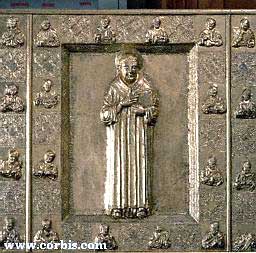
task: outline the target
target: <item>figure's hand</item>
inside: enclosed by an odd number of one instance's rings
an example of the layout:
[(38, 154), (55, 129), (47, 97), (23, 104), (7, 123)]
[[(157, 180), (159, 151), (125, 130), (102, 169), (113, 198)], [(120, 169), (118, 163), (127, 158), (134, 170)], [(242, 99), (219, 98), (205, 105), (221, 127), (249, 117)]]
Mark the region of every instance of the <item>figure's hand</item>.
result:
[(134, 106), (133, 109), (134, 110), (136, 114), (141, 116), (145, 115), (145, 108), (143, 106), (139, 105), (138, 106)]
[(120, 103), (121, 106), (124, 107), (128, 107), (136, 103), (137, 103), (139, 95), (135, 94), (129, 94), (128, 96), (123, 99)]

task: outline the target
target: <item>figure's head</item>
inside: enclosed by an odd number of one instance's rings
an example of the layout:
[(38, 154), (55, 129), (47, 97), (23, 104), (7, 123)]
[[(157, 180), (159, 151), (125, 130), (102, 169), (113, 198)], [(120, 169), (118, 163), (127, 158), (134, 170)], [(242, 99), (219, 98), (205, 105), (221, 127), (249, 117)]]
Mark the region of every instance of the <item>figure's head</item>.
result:
[(109, 26), (110, 22), (110, 18), (108, 17), (107, 17), (101, 20), (101, 26), (105, 29)]
[(246, 90), (245, 88), (242, 94), (241, 99), (243, 101), (249, 101), (251, 99), (252, 95), (251, 89), (250, 88), (246, 88)]
[(137, 80), (139, 72), (141, 71), (143, 65), (143, 61), (142, 57), (137, 51), (133, 50), (134, 51), (121, 52), (116, 55), (115, 62), (116, 67), (118, 75), (120, 75), (121, 78), (125, 83), (130, 84), (134, 83)]
[(108, 235), (109, 233), (109, 226), (104, 224), (101, 224), (100, 227), (100, 234), (104, 235)]
[(55, 153), (51, 150), (48, 150), (44, 155), (44, 160), (46, 163), (50, 163), (54, 161), (55, 157)]
[(7, 19), (7, 21), (6, 25), (8, 29), (15, 29), (16, 28), (18, 23), (18, 19), (13, 17), (11, 17)]
[(5, 226), (7, 230), (12, 230), (13, 229), (15, 225), (15, 221), (14, 218), (10, 217), (6, 217), (5, 220)]
[(17, 86), (13, 84), (8, 87), (9, 93), (9, 95), (16, 95), (18, 92), (18, 86)]
[(251, 171), (251, 162), (248, 160), (244, 162), (243, 165), (243, 170), (242, 168), (243, 172), (248, 173)]
[(157, 226), (155, 231), (158, 233), (160, 233), (162, 230), (163, 229), (159, 226)]
[(206, 22), (206, 28), (210, 30), (214, 29), (216, 26), (216, 20), (212, 18), (208, 18)]
[(250, 23), (248, 19), (247, 18), (243, 18), (240, 22), (240, 28), (243, 30), (247, 31), (250, 27)]
[(49, 20), (44, 20), (41, 24), (41, 29), (45, 31), (49, 29), (51, 25)]
[(211, 223), (210, 227), (210, 231), (214, 234), (218, 233), (219, 231), (219, 223), (218, 222), (214, 222), (212, 223)]
[(215, 157), (213, 156), (212, 156), (208, 158), (208, 165), (211, 167), (217, 166), (216, 165), (217, 162)]
[(208, 91), (208, 95), (211, 96), (216, 97), (218, 93), (218, 88), (217, 84), (212, 84), (209, 89)]
[(48, 231), (50, 231), (52, 226), (52, 224), (51, 220), (47, 219), (44, 219), (42, 222), (42, 226), (43, 230)]
[(53, 84), (51, 80), (48, 79), (44, 81), (43, 88), (44, 91), (49, 92), (51, 89)]
[(18, 161), (19, 157), (19, 152), (15, 149), (10, 149), (8, 152), (8, 162), (11, 163), (16, 163), (14, 162)]
[(159, 29), (161, 25), (161, 21), (159, 17), (155, 17), (157, 18), (154, 18), (152, 22), (152, 26), (157, 29)]

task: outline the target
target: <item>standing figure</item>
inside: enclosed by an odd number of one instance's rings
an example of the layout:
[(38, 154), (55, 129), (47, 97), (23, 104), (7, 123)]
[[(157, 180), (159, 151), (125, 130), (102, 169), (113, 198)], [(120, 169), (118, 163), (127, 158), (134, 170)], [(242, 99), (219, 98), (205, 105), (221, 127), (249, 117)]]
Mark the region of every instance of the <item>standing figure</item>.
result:
[[(98, 243), (105, 244), (105, 248), (108, 250), (114, 250), (118, 249), (118, 246), (115, 239), (109, 232), (109, 226), (107, 225), (101, 224), (100, 227), (100, 231), (98, 235), (97, 235), (95, 239), (95, 243)], [(102, 250), (104, 250), (103, 248)]]
[(41, 229), (35, 234), (33, 242), (36, 243), (55, 243), (59, 242), (59, 237), (57, 233), (52, 230), (52, 224), (51, 220), (46, 219), (42, 221), (42, 229)]
[(5, 88), (4, 92), (4, 96), (1, 98), (0, 99), (0, 112), (22, 112), (24, 109), (24, 104), (21, 98), (21, 97), (18, 96), (18, 86), (17, 86), (13, 84)]
[(254, 235), (250, 233), (246, 234), (243, 234), (237, 238), (236, 239), (234, 242), (233, 249), (236, 252), (240, 251), (241, 252), (251, 252), (255, 251), (256, 247), (256, 240)]
[(22, 174), (22, 162), (18, 160), (20, 155), (19, 152), (15, 149), (10, 149), (8, 152), (8, 159), (6, 160), (0, 160), (0, 175), (7, 178), (12, 178), (16, 180), (18, 180), (21, 178)]
[(60, 43), (56, 30), (52, 28), (49, 20), (44, 20), (41, 24), (40, 30), (35, 39), (35, 45), (39, 47), (59, 47), (60, 45)]
[(207, 97), (204, 102), (202, 106), (202, 109), (203, 113), (208, 114), (221, 114), (226, 112), (226, 107), (223, 98), (219, 97), (218, 94), (218, 88), (217, 84), (212, 84), (214, 85), (211, 85), (207, 93)]
[(150, 211), (150, 201), (151, 189), (150, 184), (151, 162), (153, 138), (153, 131), (158, 115), (158, 105), (159, 99), (156, 91), (145, 77), (142, 70), (143, 64), (143, 58), (136, 50), (130, 51), (123, 51), (117, 54), (115, 59), (116, 71), (116, 76), (113, 81), (109, 85), (104, 97), (103, 107), (100, 114), (102, 122), (106, 125), (107, 139), (107, 173), (105, 185), (105, 195), (104, 200), (106, 213), (117, 218), (121, 217), (132, 218), (136, 217), (141, 218), (146, 217)]
[(44, 159), (39, 162), (33, 169), (33, 175), (40, 178), (48, 178), (52, 180), (56, 180), (58, 176), (58, 170), (55, 164), (53, 163), (55, 158), (55, 154), (53, 151), (49, 150), (44, 154)]
[(235, 113), (236, 118), (248, 119), (252, 119), (256, 118), (256, 106), (254, 102), (252, 100), (252, 93), (250, 88), (245, 88), (241, 96), (241, 99), (239, 105), (236, 110)]
[(111, 19), (107, 17), (101, 20), (101, 24), (97, 29), (97, 33), (95, 35), (95, 42), (98, 43), (107, 43), (116, 42), (116, 35), (114, 31), (112, 29), (110, 25), (111, 20), (109, 20)]
[(224, 44), (220, 32), (215, 29), (216, 27), (216, 20), (212, 18), (208, 18), (206, 21), (206, 29), (201, 32), (199, 36), (198, 45), (200, 46), (211, 47), (215, 46), (218, 47)]
[(235, 180), (235, 181), (234, 185), (237, 190), (241, 190), (243, 189), (251, 191), (254, 191), (256, 185), (255, 184), (255, 173), (251, 172), (251, 165), (250, 161), (246, 161), (243, 163), (243, 167), (241, 171), (237, 176)]
[(11, 218), (7, 217), (5, 219), (5, 226), (4, 226), (2, 231), (0, 231), (0, 248), (5, 248), (4, 245), (6, 243), (20, 243), (21, 241), (20, 235), (15, 228), (15, 222), (14, 218), (10, 217)]
[(17, 47), (21, 47), (24, 43), (24, 35), (20, 30), (18, 27), (18, 19), (13, 17), (11, 17), (7, 19), (6, 28), (7, 26), (7, 31), (3, 33), (2, 38), (1, 36), (0, 44), (9, 47), (13, 47), (13, 48)]
[(159, 249), (166, 249), (170, 247), (171, 245), (169, 239), (169, 232), (161, 229), (158, 225), (154, 233), (152, 238), (150, 240), (148, 244), (148, 247), (154, 249), (152, 248)]
[(201, 176), (201, 183), (211, 186), (217, 186), (221, 185), (224, 181), (223, 177), (219, 169), (217, 168), (216, 159), (215, 157), (210, 157), (207, 162), (207, 166), (206, 167), (202, 173)]
[(213, 222), (215, 223), (211, 223), (210, 227), (210, 231), (208, 232), (202, 240), (202, 248), (205, 249), (223, 249), (225, 244), (224, 243), (224, 237), (223, 233), (219, 231), (219, 223), (217, 222)]
[(235, 47), (244, 47), (253, 48), (255, 45), (255, 38), (254, 33), (251, 29), (249, 20), (247, 18), (243, 18), (240, 22), (240, 28), (238, 28), (234, 29), (233, 41), (232, 46)]
[(45, 80), (45, 81), (40, 92), (36, 94), (36, 97), (34, 101), (34, 105), (37, 106), (41, 106), (45, 108), (49, 108), (49, 109), (56, 106), (57, 105), (59, 101), (58, 96), (54, 90), (52, 90), (52, 88), (53, 84), (51, 80), (47, 79), (49, 80)]
[(146, 42), (153, 44), (164, 44), (169, 42), (169, 40), (168, 36), (166, 32), (162, 27), (161, 29), (161, 22), (160, 18), (157, 17), (153, 19), (151, 28), (148, 31), (146, 35)]

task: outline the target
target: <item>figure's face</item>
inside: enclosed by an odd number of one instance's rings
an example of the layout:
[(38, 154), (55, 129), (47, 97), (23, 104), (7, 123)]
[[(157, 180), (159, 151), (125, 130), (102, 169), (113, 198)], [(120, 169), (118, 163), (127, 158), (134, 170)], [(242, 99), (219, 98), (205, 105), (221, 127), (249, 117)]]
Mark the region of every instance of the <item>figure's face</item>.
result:
[(43, 30), (48, 30), (50, 27), (50, 22), (47, 20), (46, 20), (42, 22), (41, 27)]
[(13, 220), (9, 219), (6, 221), (6, 227), (8, 230), (12, 230), (14, 227), (14, 225)]
[(159, 20), (158, 18), (153, 20), (153, 24), (154, 28), (159, 29), (161, 24), (160, 18)]
[(210, 30), (214, 29), (216, 25), (216, 24), (215, 20), (211, 19), (209, 19), (207, 23), (207, 28)]
[(7, 22), (6, 26), (8, 27), (6, 28), (12, 29), (16, 28), (17, 24), (17, 20), (13, 19), (8, 19)]
[(54, 160), (55, 156), (55, 154), (50, 152), (47, 152), (44, 156), (44, 160), (46, 163), (50, 163)]
[(251, 170), (251, 166), (249, 162), (245, 162), (243, 165), (243, 170), (245, 173), (249, 173)]
[(126, 83), (130, 84), (136, 81), (138, 74), (139, 71), (137, 59), (133, 57), (129, 57), (121, 62), (120, 71), (121, 77)]
[(43, 89), (47, 92), (49, 92), (50, 91), (52, 86), (52, 82), (49, 80), (45, 81), (45, 82), (43, 86)]
[(212, 167), (216, 166), (216, 160), (214, 158), (210, 158), (209, 160), (208, 158), (208, 164), (211, 168)]
[(212, 225), (211, 223), (210, 230), (213, 234), (214, 234), (218, 233), (219, 229), (219, 225), (217, 223), (213, 223)]
[(249, 101), (251, 97), (251, 93), (248, 91), (244, 92), (244, 94), (242, 96), (243, 100), (248, 101)]
[(14, 163), (18, 160), (18, 156), (16, 154), (12, 153), (10, 153), (8, 157), (9, 164), (10, 163)]
[(109, 227), (105, 225), (102, 225), (100, 229), (101, 234), (106, 235), (109, 233)]
[(241, 28), (246, 31), (247, 30), (251, 27), (250, 26), (249, 20), (245, 19), (242, 21), (241, 22)]
[(101, 20), (101, 24), (103, 28), (107, 28), (109, 26), (110, 20), (106, 18), (106, 19)]
[(13, 85), (9, 87), (9, 94), (12, 95), (16, 95), (18, 93), (18, 89), (17, 86)]
[(52, 230), (51, 229), (51, 222), (49, 221), (44, 221), (42, 225), (43, 225), (43, 230), (48, 231)]
[(214, 86), (210, 88), (208, 92), (210, 96), (212, 96), (216, 97), (218, 92), (218, 91), (217, 87)]

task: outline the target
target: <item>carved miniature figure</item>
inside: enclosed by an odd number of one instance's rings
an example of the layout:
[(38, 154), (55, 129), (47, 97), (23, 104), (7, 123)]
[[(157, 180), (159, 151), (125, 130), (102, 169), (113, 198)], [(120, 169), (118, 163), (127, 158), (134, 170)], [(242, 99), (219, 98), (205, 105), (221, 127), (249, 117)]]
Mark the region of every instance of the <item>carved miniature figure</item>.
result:
[(114, 31), (112, 29), (110, 25), (111, 20), (109, 20), (111, 19), (107, 17), (101, 20), (101, 24), (97, 29), (97, 33), (95, 35), (95, 42), (98, 43), (107, 43), (116, 42), (116, 35)]
[(39, 230), (35, 235), (33, 241), (36, 243), (54, 243), (59, 242), (59, 237), (57, 233), (52, 230), (52, 224), (51, 220), (46, 219), (42, 221), (42, 229)]
[(116, 56), (115, 63), (117, 72), (115, 78), (109, 86), (104, 98), (103, 106), (100, 114), (102, 122), (106, 125), (107, 139), (107, 174), (105, 186), (105, 195), (104, 200), (106, 213), (116, 218), (124, 217), (125, 218), (143, 218), (149, 215), (150, 209), (149, 197), (150, 195), (150, 190), (145, 182), (149, 182), (148, 171), (152, 164), (150, 164), (151, 148), (153, 141), (153, 129), (158, 117), (158, 107), (159, 101), (158, 94), (151, 84), (145, 77), (142, 70), (143, 64), (143, 58), (138, 52), (134, 50), (120, 52)]
[(234, 31), (232, 46), (235, 47), (244, 47), (253, 48), (255, 45), (255, 38), (254, 33), (251, 29), (249, 20), (247, 18), (243, 18), (240, 22), (240, 28), (235, 28)]
[[(100, 227), (100, 231), (98, 235), (97, 235), (95, 239), (95, 243), (98, 243), (105, 244), (107, 250), (114, 250), (118, 249), (118, 246), (115, 239), (109, 232), (109, 226), (107, 225), (101, 224)], [(100, 249), (103, 251), (104, 251), (104, 249)]]
[(16, 180), (18, 180), (21, 178), (22, 174), (22, 162), (18, 160), (20, 155), (19, 152), (15, 149), (10, 149), (8, 152), (8, 159), (6, 160), (0, 160), (0, 175), (7, 178), (12, 178)]
[(205, 249), (223, 249), (225, 244), (224, 243), (224, 237), (223, 233), (219, 231), (219, 223), (217, 222), (215, 222), (210, 225), (210, 230), (205, 236), (202, 241), (202, 248)]
[(150, 29), (147, 33), (146, 36), (146, 42), (153, 44), (164, 44), (169, 42), (169, 39), (167, 34), (163, 27), (162, 29), (161, 26), (161, 21), (159, 17), (157, 17), (153, 19), (152, 25)]
[(237, 176), (235, 180), (234, 187), (238, 190), (245, 190), (254, 191), (256, 185), (255, 184), (255, 173), (251, 171), (251, 164), (248, 160), (243, 163), (243, 167), (241, 171)]
[(170, 247), (171, 245), (170, 241), (169, 240), (169, 232), (161, 229), (158, 225), (154, 233), (152, 238), (150, 240), (148, 244), (149, 249), (150, 248), (161, 249), (166, 249)]
[(226, 107), (223, 98), (219, 97), (218, 92), (218, 88), (217, 84), (212, 84), (214, 85), (211, 85), (207, 93), (207, 97), (204, 102), (202, 106), (202, 109), (203, 113), (208, 114), (221, 114), (226, 112)]
[(215, 157), (210, 157), (207, 162), (207, 165), (201, 175), (201, 183), (211, 186), (217, 186), (221, 185), (224, 181), (223, 177), (220, 171), (217, 166)]
[(6, 243), (19, 243), (22, 241), (20, 237), (20, 235), (17, 231), (15, 227), (15, 222), (14, 218), (10, 217), (6, 217), (5, 220), (5, 225), (0, 233), (0, 248), (5, 248), (4, 245)]
[(51, 24), (49, 20), (44, 20), (41, 24), (40, 30), (35, 39), (35, 45), (39, 47), (59, 47), (60, 45), (60, 43), (56, 30), (52, 28)]
[(215, 46), (218, 47), (223, 45), (223, 42), (222, 37), (219, 31), (216, 30), (216, 20), (212, 18), (208, 18), (206, 21), (206, 29), (201, 32), (199, 36), (198, 45), (200, 46), (211, 47)]
[(33, 169), (33, 175), (39, 178), (48, 178), (52, 180), (56, 180), (58, 176), (58, 169), (54, 163), (53, 163), (55, 158), (55, 154), (53, 151), (49, 150), (44, 154), (44, 159), (39, 162)]
[(11, 17), (7, 19), (6, 28), (7, 26), (7, 31), (3, 33), (1, 38), (0, 41), (0, 45), (2, 45), (8, 47), (14, 47), (12, 48), (19, 47), (20, 47), (25, 44), (24, 43), (25, 39), (24, 40), (24, 35), (20, 30), (18, 26), (18, 19), (13, 17)]
[(21, 97), (18, 96), (18, 86), (17, 86), (13, 84), (5, 87), (4, 94), (2, 98), (0, 98), (0, 112), (20, 112), (24, 111), (24, 104), (21, 98)]
[(36, 94), (36, 97), (34, 101), (35, 106), (41, 106), (45, 108), (49, 108), (49, 109), (54, 107), (58, 104), (59, 100), (59, 97), (53, 89), (52, 91), (52, 88), (53, 84), (51, 80), (47, 79), (49, 80), (45, 80), (45, 81), (40, 92)]
[(234, 251), (239, 252), (237, 251), (244, 252), (251, 252), (255, 251), (256, 247), (256, 241), (255, 236), (250, 233), (248, 234), (243, 234), (237, 238), (236, 239), (234, 242), (233, 249)]
[(250, 88), (245, 88), (241, 96), (241, 99), (238, 108), (236, 109), (235, 114), (236, 118), (247, 119), (252, 119), (256, 118), (256, 106), (254, 102), (252, 100), (252, 93)]

